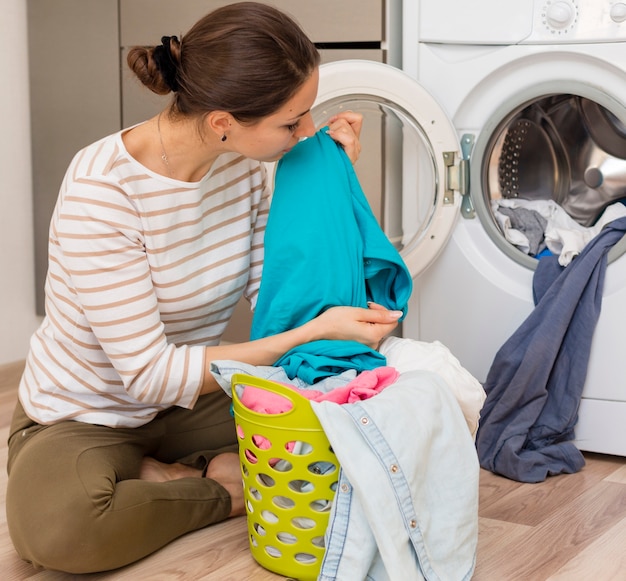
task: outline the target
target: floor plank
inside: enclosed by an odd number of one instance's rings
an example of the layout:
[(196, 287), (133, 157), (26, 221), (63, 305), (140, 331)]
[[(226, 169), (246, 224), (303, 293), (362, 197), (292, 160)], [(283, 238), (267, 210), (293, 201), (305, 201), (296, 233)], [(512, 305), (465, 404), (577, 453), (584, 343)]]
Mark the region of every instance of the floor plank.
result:
[[(602, 481), (595, 486), (580, 494), (571, 502), (565, 502), (559, 510), (548, 511), (545, 519), (529, 528), (524, 538), (506, 538), (501, 541), (497, 550), (492, 546), (487, 554), (483, 555), (481, 566), (490, 573), (488, 579), (515, 580), (539, 580), (548, 578), (626, 517), (626, 492), (623, 485)], [(541, 505), (542, 497), (536, 497)], [(556, 478), (567, 479), (569, 475)], [(507, 555), (506, 559), (502, 560), (502, 555)]]
[[(574, 579), (597, 579), (601, 581), (623, 581), (626, 577), (626, 552), (623, 541), (626, 537), (626, 519), (622, 519), (583, 551), (564, 564), (557, 572), (549, 577), (547, 581), (570, 581)], [(601, 578), (597, 575), (601, 571)]]
[[(620, 460), (612, 457), (596, 456), (591, 466), (589, 464), (577, 473), (560, 477), (549, 478), (539, 486), (522, 486), (512, 487), (510, 491), (499, 499), (487, 506), (481, 506), (481, 516), (533, 526), (537, 525), (561, 509), (564, 503), (572, 503), (582, 494), (616, 471), (621, 465)], [(496, 477), (498, 481), (503, 479)]]

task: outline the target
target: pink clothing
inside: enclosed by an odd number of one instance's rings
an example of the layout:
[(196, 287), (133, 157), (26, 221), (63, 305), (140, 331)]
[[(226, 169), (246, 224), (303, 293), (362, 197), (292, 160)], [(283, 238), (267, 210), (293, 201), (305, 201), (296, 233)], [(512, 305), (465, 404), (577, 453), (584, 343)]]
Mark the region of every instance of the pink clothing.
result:
[[(339, 404), (352, 403), (368, 399), (372, 397), (396, 381), (400, 374), (393, 368), (387, 366), (361, 372), (356, 378), (344, 386), (336, 388), (328, 392), (323, 392), (312, 389), (301, 389), (289, 384), (283, 384), (310, 400), (317, 401), (329, 401)], [(290, 401), (279, 395), (260, 388), (246, 386), (240, 398), (241, 403), (249, 409), (261, 413), (278, 414), (289, 410), (292, 406)]]

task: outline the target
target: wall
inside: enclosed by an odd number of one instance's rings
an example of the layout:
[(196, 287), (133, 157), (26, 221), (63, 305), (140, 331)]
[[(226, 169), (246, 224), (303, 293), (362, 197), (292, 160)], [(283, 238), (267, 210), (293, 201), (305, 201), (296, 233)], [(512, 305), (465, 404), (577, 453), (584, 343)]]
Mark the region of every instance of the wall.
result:
[(2, 68), (2, 89), (0, 93), (0, 125), (2, 132), (0, 143), (0, 274), (0, 365), (25, 358), (30, 336), (40, 321), (35, 313), (34, 251), (33, 246), (30, 140), (26, 6), (26, 0), (0, 0), (0, 33), (5, 49)]

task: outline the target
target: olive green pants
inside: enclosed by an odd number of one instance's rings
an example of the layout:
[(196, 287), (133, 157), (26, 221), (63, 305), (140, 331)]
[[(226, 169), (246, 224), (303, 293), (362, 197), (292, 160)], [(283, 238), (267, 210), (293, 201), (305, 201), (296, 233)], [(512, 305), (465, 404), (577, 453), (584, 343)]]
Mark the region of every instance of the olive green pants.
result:
[(222, 486), (208, 478), (187, 478), (161, 483), (138, 480), (142, 460), (145, 455), (167, 463), (179, 462), (204, 470), (212, 458), (219, 453), (237, 450), (234, 421), (229, 412), (231, 399), (221, 392), (200, 397), (193, 411), (176, 407), (161, 413), (149, 424), (136, 428), (113, 428), (71, 421), (46, 426), (38, 425), (28, 418), (19, 402), (15, 410), (9, 435), (8, 482), (6, 501), (7, 522), (13, 543), (20, 556), (35, 566), (72, 573), (85, 573), (115, 569), (148, 555), (183, 534), (225, 519), (231, 511), (230, 496)]

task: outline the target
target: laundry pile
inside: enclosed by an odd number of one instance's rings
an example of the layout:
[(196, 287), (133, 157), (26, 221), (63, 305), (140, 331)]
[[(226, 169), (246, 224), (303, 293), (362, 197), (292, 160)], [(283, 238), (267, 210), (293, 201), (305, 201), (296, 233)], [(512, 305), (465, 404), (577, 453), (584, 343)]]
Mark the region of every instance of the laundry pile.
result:
[[(312, 385), (308, 388), (299, 388), (288, 382), (281, 382), (281, 385), (293, 390), (303, 397), (312, 401), (329, 401), (339, 404), (355, 403), (372, 397), (397, 380), (399, 374), (394, 368), (386, 366), (364, 371), (343, 386), (338, 386), (327, 391), (316, 390)], [(267, 414), (281, 414), (293, 409), (291, 401), (276, 393), (250, 385), (238, 386), (239, 391), (238, 396), (241, 404), (248, 409), (258, 413)], [(265, 437), (256, 433), (252, 438), (254, 444), (261, 450), (270, 449), (271, 443)], [(306, 453), (302, 442), (291, 441), (286, 444), (287, 451), (297, 454)], [(219, 367), (223, 367), (223, 363), (213, 364), (213, 370), (223, 377)], [(255, 462), (252, 451), (247, 450), (246, 455), (250, 461)], [(269, 461), (273, 467), (279, 468), (281, 460)], [(255, 376), (258, 377), (264, 372), (255, 370)]]
[(492, 210), (506, 240), (530, 256), (539, 256), (545, 249), (558, 257), (560, 266), (567, 266), (583, 249), (589, 242), (597, 236), (605, 225), (619, 218), (626, 216), (626, 206), (620, 202), (613, 203), (606, 208), (593, 226), (589, 227), (582, 226), (576, 221), (560, 206), (554, 200), (528, 200), (520, 198), (492, 200)]

